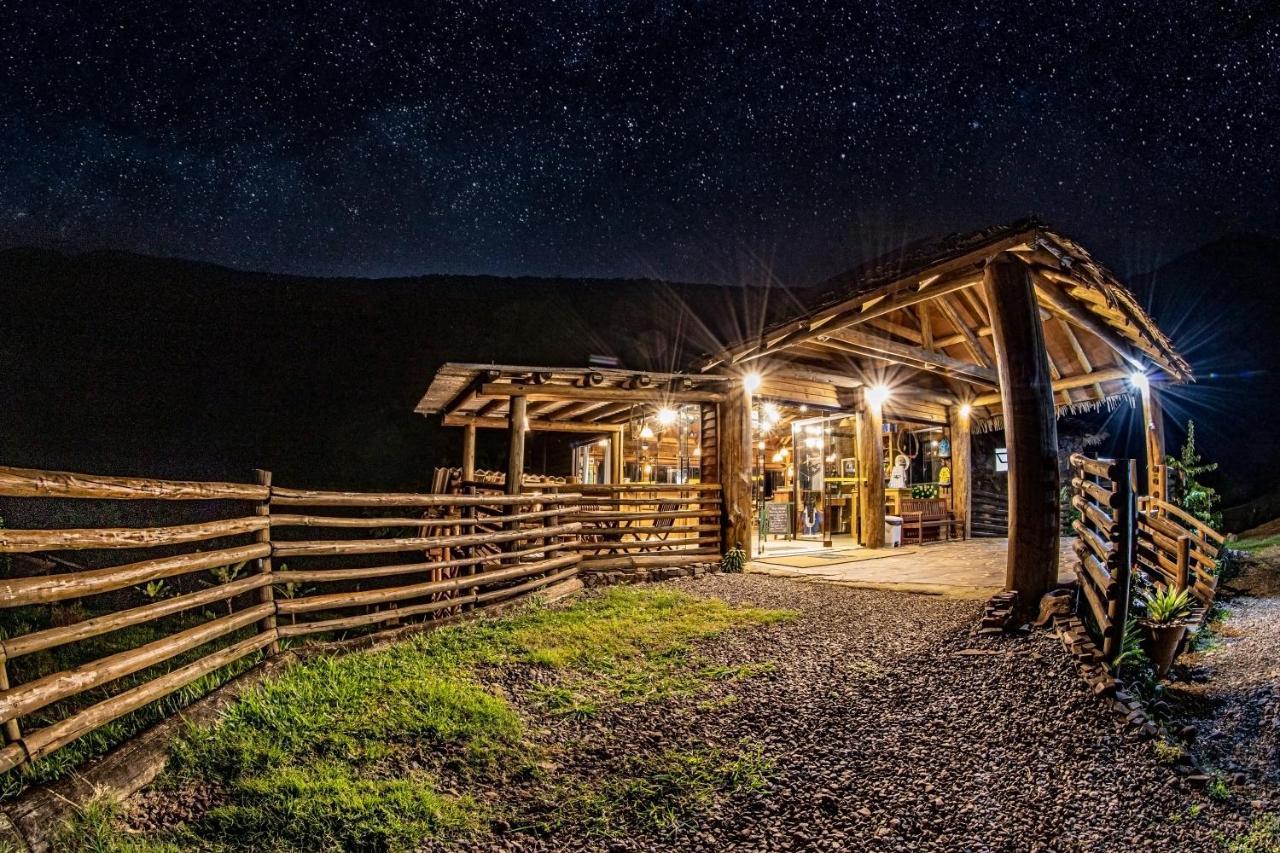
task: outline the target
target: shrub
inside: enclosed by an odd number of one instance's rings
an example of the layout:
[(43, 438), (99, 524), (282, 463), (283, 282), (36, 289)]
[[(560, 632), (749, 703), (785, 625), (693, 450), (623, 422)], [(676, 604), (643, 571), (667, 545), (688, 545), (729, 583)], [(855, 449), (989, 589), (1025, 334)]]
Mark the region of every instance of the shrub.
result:
[(1218, 464), (1204, 461), (1196, 449), (1194, 420), (1188, 420), (1187, 435), (1179, 457), (1167, 457), (1167, 466), (1173, 474), (1169, 481), (1170, 501), (1215, 530), (1221, 530), (1223, 517), (1217, 507), (1221, 499), (1216, 490), (1200, 482), (1199, 477), (1217, 470)]
[(747, 560), (745, 551), (740, 547), (735, 547), (728, 550), (723, 556), (721, 562), (721, 571), (725, 573), (742, 573), (745, 569), (745, 565)]
[(1175, 590), (1165, 587), (1143, 594), (1147, 622), (1159, 625), (1169, 625), (1187, 617), (1193, 610), (1193, 602), (1189, 589)]

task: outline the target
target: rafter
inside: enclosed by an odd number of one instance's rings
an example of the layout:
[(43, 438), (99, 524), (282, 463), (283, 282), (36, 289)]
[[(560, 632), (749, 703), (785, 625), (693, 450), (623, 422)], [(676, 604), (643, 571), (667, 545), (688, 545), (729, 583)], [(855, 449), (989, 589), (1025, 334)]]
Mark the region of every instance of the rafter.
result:
[(963, 337), (963, 343), (978, 362), (987, 368), (992, 368), (992, 363), (986, 353), (981, 346), (977, 337), (970, 328), (970, 324), (965, 321), (947, 298), (937, 300), (937, 306)]
[(998, 385), (997, 373), (987, 365), (976, 365), (936, 352), (905, 344), (862, 330), (848, 328), (830, 331), (824, 344), (835, 341), (850, 347), (854, 353), (918, 369), (953, 376), (984, 385)]

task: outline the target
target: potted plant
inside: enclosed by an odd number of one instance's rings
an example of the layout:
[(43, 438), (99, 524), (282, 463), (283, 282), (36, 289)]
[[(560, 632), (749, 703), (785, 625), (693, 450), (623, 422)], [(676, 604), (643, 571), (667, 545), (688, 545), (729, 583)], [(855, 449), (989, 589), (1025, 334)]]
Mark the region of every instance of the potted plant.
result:
[(1146, 614), (1141, 621), (1147, 633), (1147, 653), (1159, 677), (1163, 677), (1168, 673), (1187, 629), (1185, 621), (1192, 611), (1194, 604), (1188, 589), (1174, 590), (1168, 587), (1158, 587), (1142, 595)]

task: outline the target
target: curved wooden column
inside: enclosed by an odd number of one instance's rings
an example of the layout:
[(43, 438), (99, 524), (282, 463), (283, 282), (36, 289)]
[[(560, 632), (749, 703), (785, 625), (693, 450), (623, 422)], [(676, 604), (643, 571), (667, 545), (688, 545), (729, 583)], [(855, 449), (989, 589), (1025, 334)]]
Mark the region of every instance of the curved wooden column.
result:
[(989, 263), (984, 272), (984, 287), (990, 311), (996, 353), (1009, 466), (1009, 541), (1005, 589), (1019, 591), (1021, 610), (1035, 612), (1041, 597), (1056, 584), (1058, 573), (1060, 517), (1056, 422), (1051, 375), (1039, 309), (1029, 268), (1020, 261), (1003, 254)]

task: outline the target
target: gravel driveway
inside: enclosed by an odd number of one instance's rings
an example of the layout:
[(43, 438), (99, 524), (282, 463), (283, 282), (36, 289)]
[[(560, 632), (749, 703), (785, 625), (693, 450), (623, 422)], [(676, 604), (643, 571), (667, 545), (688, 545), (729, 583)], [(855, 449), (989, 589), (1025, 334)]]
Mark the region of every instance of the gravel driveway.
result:
[(685, 591), (802, 612), (797, 620), (731, 633), (714, 641), (709, 656), (727, 664), (770, 660), (776, 668), (747, 682), (713, 686), (723, 697), (737, 696), (712, 715), (705, 711), (716, 695), (616, 707), (585, 722), (556, 721), (550, 736), (563, 743), (593, 744), (570, 759), (580, 774), (605, 773), (623, 756), (703, 743), (714, 745), (760, 743), (777, 768), (768, 791), (732, 795), (674, 838), (637, 836), (623, 841), (522, 835), (517, 829), (493, 842), (505, 849), (1146, 850), (1219, 850), (1223, 836), (1245, 831), (1255, 815), (1249, 802), (1212, 800), (1189, 788), (1157, 759), (1150, 743), (1131, 741), (1111, 713), (1088, 693), (1056, 638), (1042, 633), (1023, 639), (978, 639), (971, 635), (981, 603), (929, 596), (849, 588), (754, 575), (732, 575), (668, 582)]

